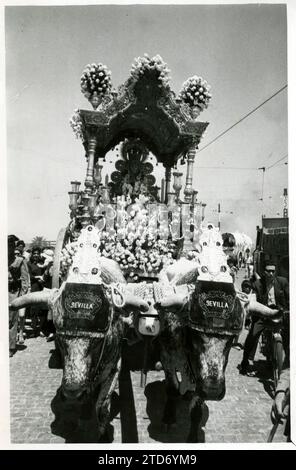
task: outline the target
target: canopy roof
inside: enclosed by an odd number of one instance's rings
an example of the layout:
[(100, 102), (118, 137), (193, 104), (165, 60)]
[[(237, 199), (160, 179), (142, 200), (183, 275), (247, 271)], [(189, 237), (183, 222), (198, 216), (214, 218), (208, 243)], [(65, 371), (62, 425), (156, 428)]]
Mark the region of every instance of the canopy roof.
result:
[(96, 137), (96, 160), (104, 157), (106, 153), (124, 139), (128, 137), (139, 137), (147, 147), (164, 166), (171, 167), (193, 146), (197, 147), (204, 132), (208, 125), (207, 122), (198, 122), (191, 117), (189, 106), (175, 97), (175, 93), (167, 86), (162, 86), (153, 71), (142, 74), (137, 80), (130, 78), (119, 87), (118, 91), (104, 97), (98, 111), (79, 110), (82, 123), (82, 132), (86, 151), (89, 139)]

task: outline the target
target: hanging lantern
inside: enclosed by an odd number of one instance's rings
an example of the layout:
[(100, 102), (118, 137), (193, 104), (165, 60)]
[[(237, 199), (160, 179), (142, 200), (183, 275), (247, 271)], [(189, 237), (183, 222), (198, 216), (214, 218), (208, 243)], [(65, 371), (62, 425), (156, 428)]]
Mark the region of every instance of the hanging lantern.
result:
[(176, 193), (177, 202), (179, 200), (180, 190), (181, 192), (182, 186), (182, 179), (183, 173), (181, 172), (175, 172), (173, 173), (174, 179), (173, 187)]
[(71, 189), (72, 192), (77, 193), (79, 192), (79, 188), (81, 184), (81, 182), (77, 181), (71, 181), (72, 188)]

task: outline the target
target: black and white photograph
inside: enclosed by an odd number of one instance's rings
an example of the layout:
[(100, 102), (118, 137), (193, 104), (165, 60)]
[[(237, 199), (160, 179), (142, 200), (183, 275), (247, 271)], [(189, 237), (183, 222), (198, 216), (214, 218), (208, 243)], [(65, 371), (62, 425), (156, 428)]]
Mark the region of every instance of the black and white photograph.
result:
[(290, 361), (295, 374), (292, 315), (295, 300), (290, 284), (295, 278), (291, 232), (295, 227), (293, 202), (295, 166), (291, 156), (293, 92), (290, 33), (296, 13), (292, 2), (204, 3), (89, 2), (84, 4), (35, 4), (29, 1), (23, 3), (1, 2), (3, 51), (1, 65), (2, 104), (3, 108), (1, 167), (1, 280), (1, 368), (2, 372), (0, 448), (38, 445), (42, 448), (69, 448), (68, 444), (102, 444), (109, 450), (122, 444), (174, 449), (177, 443), (197, 450), (206, 444), (289, 449), (294, 447)]

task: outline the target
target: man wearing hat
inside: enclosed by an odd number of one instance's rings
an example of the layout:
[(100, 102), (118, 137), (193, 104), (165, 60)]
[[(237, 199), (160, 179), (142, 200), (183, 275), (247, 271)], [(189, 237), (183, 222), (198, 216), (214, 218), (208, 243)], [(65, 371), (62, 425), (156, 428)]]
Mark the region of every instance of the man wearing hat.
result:
[[(17, 297), (26, 294), (30, 287), (30, 279), (27, 265), (21, 256), (19, 255), (20, 251), (15, 249), (16, 242), (20, 239), (14, 235), (8, 235), (8, 281), (9, 301), (9, 305)], [(16, 351), (17, 334), (19, 311), (15, 310), (9, 309), (9, 354), (11, 358)]]
[[(276, 307), (283, 310), (289, 310), (289, 285), (286, 278), (275, 275), (276, 268), (275, 263), (270, 262), (265, 265), (264, 273), (261, 279), (257, 279), (254, 283), (254, 290), (256, 294), (257, 300), (261, 303), (270, 307)], [(244, 375), (248, 374), (249, 364), (249, 360), (254, 360), (258, 342), (261, 334), (265, 328), (264, 320), (254, 315), (252, 319), (252, 324), (245, 342), (243, 358), (240, 368), (240, 373)]]

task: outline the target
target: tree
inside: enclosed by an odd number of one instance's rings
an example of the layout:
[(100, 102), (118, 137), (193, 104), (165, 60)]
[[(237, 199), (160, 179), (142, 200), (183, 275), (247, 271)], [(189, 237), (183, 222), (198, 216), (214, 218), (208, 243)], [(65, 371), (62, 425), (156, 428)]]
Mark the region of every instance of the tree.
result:
[(42, 236), (35, 236), (32, 240), (30, 245), (32, 246), (30, 247), (37, 246), (41, 248), (41, 249), (51, 244)]

